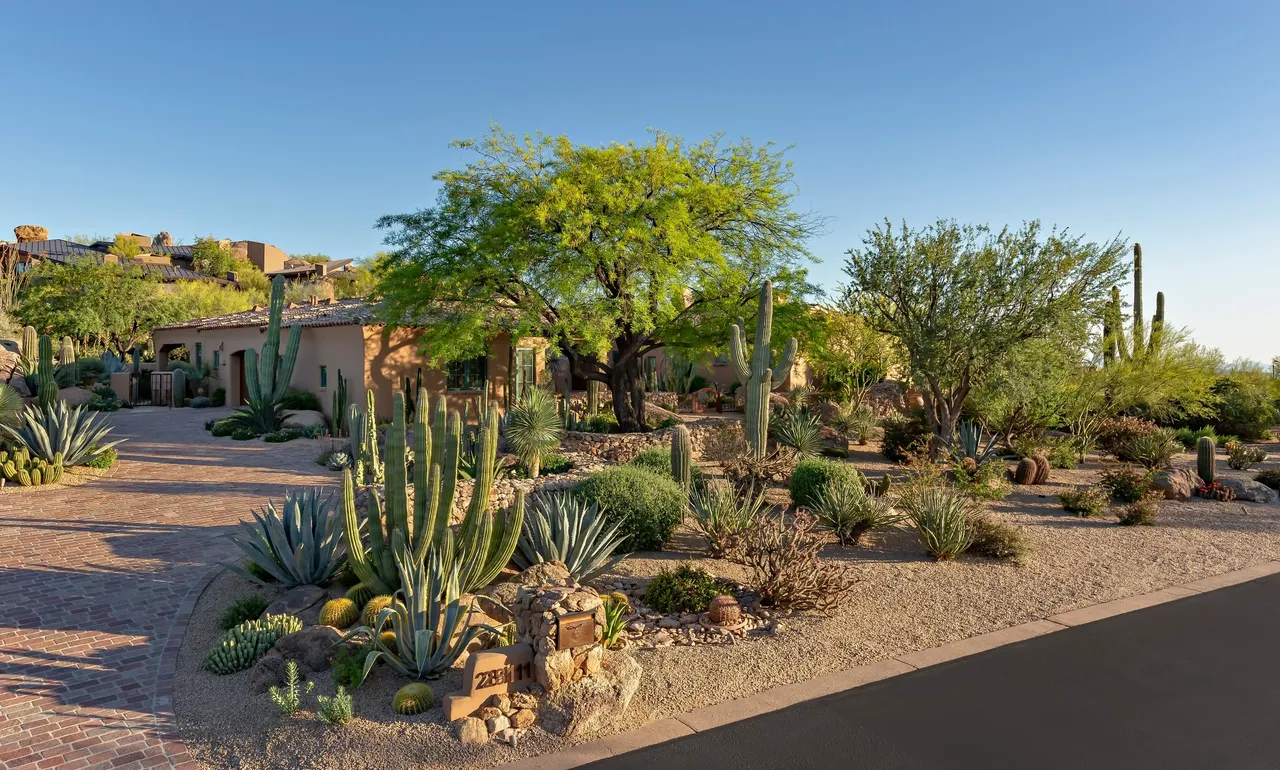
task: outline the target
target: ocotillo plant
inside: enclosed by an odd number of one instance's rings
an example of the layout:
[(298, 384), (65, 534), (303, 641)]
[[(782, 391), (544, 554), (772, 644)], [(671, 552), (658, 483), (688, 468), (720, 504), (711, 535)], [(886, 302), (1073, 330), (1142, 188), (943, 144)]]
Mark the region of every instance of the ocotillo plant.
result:
[(745, 394), (744, 427), (747, 442), (754, 459), (761, 460), (767, 455), (769, 416), (769, 398), (771, 391), (785, 380), (795, 358), (797, 343), (793, 337), (788, 341), (777, 364), (771, 368), (772, 353), (770, 347), (773, 309), (771, 281), (766, 281), (760, 293), (754, 345), (749, 360), (743, 330), (745, 324), (742, 319), (732, 326), (730, 342), (730, 361), (739, 380), (744, 383)]
[(343, 436), (346, 425), (346, 418), (348, 407), (347, 381), (342, 375), (341, 370), (337, 369), (335, 388), (332, 395), (331, 416), (332, 435), (336, 438)]
[(1119, 287), (1113, 287), (1111, 301), (1104, 312), (1103, 331), (1103, 365), (1119, 360), (1128, 361), (1140, 358), (1145, 354), (1157, 350), (1165, 323), (1165, 300), (1163, 292), (1158, 292), (1156, 298), (1156, 312), (1152, 318), (1149, 337), (1145, 328), (1143, 297), (1143, 269), (1142, 250), (1140, 244), (1135, 243), (1133, 250), (1133, 323), (1132, 340), (1127, 340), (1123, 328), (1123, 315)]
[(247, 404), (229, 419), (263, 434), (278, 430), (284, 422), (283, 400), (290, 382), (300, 343), (302, 328), (298, 325), (291, 326), (287, 343), (282, 356), (280, 352), (280, 330), (285, 291), (283, 276), (278, 276), (273, 280), (266, 340), (260, 353), (252, 348), (245, 351), (244, 358), (245, 383), (248, 393)]
[(692, 484), (692, 444), (690, 431), (684, 425), (678, 425), (672, 430), (671, 461), (672, 476), (683, 488), (686, 492), (690, 491)]

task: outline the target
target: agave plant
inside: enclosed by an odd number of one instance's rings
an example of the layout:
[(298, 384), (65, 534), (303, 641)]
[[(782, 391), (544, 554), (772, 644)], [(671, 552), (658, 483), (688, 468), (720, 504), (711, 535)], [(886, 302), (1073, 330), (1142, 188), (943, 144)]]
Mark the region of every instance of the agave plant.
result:
[[(457, 566), (448, 570), (440, 554), (449, 552), (451, 543), (442, 550), (432, 549), (427, 567), (416, 557), (403, 540), (397, 539), (394, 545), (394, 559), (399, 576), (400, 587), (393, 602), (378, 613), (372, 626), (361, 626), (348, 633), (345, 639), (360, 636), (367, 639), (369, 651), (366, 656), (361, 678), (365, 678), (378, 660), (384, 660), (401, 674), (416, 679), (435, 679), (446, 673), (474, 639), (482, 633), (499, 634), (501, 630), (485, 624), (472, 624), (471, 619), (475, 609), (474, 604), (462, 605)], [(394, 641), (386, 640), (380, 633), (389, 625)]]
[[(251, 510), (255, 522), (240, 522), (248, 537), (232, 539), (253, 561), (285, 587), (323, 584), (335, 575), (342, 563), (345, 552), (342, 517), (336, 514), (333, 494), (322, 495), (322, 489), (314, 488), (297, 492), (287, 490), (282, 508), (278, 510), (272, 501), (261, 511)], [(261, 585), (265, 582), (239, 566), (229, 565), (242, 576)]]
[(562, 418), (558, 412), (554, 397), (548, 392), (539, 388), (532, 388), (508, 411), (504, 435), (527, 470), (530, 477), (538, 477), (541, 459), (552, 452), (558, 447), (564, 431)]
[(23, 445), (34, 455), (52, 463), (60, 453), (63, 467), (71, 467), (82, 465), (123, 441), (106, 442), (105, 438), (112, 428), (100, 420), (98, 415), (82, 407), (70, 409), (63, 400), (49, 407), (29, 405), (22, 411), (18, 426), (0, 424), (0, 431)]
[(710, 556), (721, 558), (734, 554), (740, 546), (743, 535), (756, 524), (759, 518), (768, 508), (764, 493), (752, 493), (740, 496), (727, 481), (716, 479), (695, 490), (690, 499), (690, 525), (705, 540)]
[(876, 495), (857, 480), (832, 480), (818, 490), (810, 506), (810, 512), (816, 516), (821, 526), (836, 535), (842, 545), (858, 545), (865, 533), (871, 529), (895, 524), (903, 519), (888, 499)]
[(983, 444), (983, 428), (978, 424), (968, 420), (958, 427), (958, 440), (950, 443), (950, 448), (953, 454), (968, 465), (968, 460), (973, 460), (973, 469), (980, 467), (1000, 454), (997, 445), (998, 437), (993, 435)]
[(562, 561), (575, 581), (582, 583), (612, 568), (627, 555), (612, 555), (626, 537), (617, 534), (622, 524), (621, 520), (609, 527), (596, 504), (578, 498), (566, 489), (533, 497), (530, 515), (526, 519), (513, 561), (522, 570), (541, 562)]
[(339, 451), (337, 452), (332, 452), (328, 457), (326, 461), (327, 468), (331, 470), (338, 471), (345, 469), (351, 466), (352, 462), (349, 453)]
[(821, 424), (817, 416), (805, 410), (788, 411), (775, 423), (773, 431), (775, 440), (780, 444), (794, 450), (798, 460), (818, 456), (822, 450)]

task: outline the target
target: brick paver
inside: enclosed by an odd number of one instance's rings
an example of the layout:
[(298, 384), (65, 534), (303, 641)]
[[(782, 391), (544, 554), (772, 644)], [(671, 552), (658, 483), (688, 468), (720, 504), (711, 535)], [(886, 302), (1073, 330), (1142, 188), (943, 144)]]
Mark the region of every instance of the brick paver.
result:
[(255, 506), (293, 486), (336, 481), (313, 461), (329, 442), (300, 440), (283, 444), (215, 439), (203, 430), (200, 423), (230, 410), (140, 409), (113, 414), (117, 437), (130, 439), (119, 447), (121, 460), (110, 476), (82, 486), (0, 493), (0, 767), (84, 770), (166, 767), (199, 768), (178, 738), (172, 712), (172, 675), (185, 624), (200, 592), (222, 563), (239, 554), (227, 537)]

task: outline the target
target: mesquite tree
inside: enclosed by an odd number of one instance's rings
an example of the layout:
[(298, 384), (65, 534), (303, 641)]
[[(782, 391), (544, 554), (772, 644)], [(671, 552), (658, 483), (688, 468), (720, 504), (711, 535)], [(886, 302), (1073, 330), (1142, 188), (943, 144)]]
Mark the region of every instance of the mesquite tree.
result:
[(1079, 324), (1082, 318), (1099, 318), (1107, 302), (1109, 289), (1125, 272), (1120, 258), (1127, 246), (1118, 238), (1101, 245), (1055, 230), (1042, 238), (1039, 221), (1000, 231), (943, 220), (921, 230), (910, 230), (905, 223), (897, 233), (887, 219), (883, 227), (869, 230), (861, 249), (850, 249), (844, 271), (850, 280), (842, 301), (845, 308), (864, 317), (874, 329), (897, 337), (907, 356), (911, 376), (922, 390), (926, 415), (934, 434), (933, 452), (954, 437), (956, 425), (970, 391), (1006, 361), (1022, 342), (1050, 337), (1058, 328)]
[[(713, 348), (722, 346), (732, 320), (751, 307), (760, 281), (771, 277), (780, 293), (798, 300), (809, 290), (802, 267), (809, 257), (802, 244), (822, 224), (812, 216), (791, 211), (792, 171), (778, 150), (714, 138), (693, 145), (659, 132), (646, 144), (575, 145), (564, 137), (518, 137), (496, 130), (480, 142), (455, 143), (480, 157), (464, 168), (437, 173), (442, 186), (435, 208), (380, 219), (394, 250), (378, 264), (383, 317), (391, 324), (411, 323), (423, 327), (422, 348), (435, 365), (485, 353), (486, 341), (501, 332), (544, 337), (569, 360), (571, 375), (608, 385), (620, 428), (634, 432), (644, 424), (643, 355), (673, 341), (704, 340)], [(781, 315), (802, 319), (802, 302), (792, 302)]]

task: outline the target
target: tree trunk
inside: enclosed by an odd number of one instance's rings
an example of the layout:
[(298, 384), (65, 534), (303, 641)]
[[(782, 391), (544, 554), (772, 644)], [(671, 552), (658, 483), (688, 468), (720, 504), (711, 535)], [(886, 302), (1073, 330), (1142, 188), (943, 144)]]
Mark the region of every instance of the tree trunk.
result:
[(614, 411), (619, 424), (619, 430), (623, 432), (638, 432), (644, 429), (644, 394), (640, 383), (638, 360), (634, 357), (626, 361), (617, 363), (609, 370), (609, 381)]

